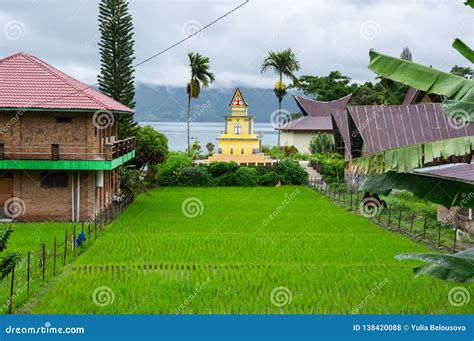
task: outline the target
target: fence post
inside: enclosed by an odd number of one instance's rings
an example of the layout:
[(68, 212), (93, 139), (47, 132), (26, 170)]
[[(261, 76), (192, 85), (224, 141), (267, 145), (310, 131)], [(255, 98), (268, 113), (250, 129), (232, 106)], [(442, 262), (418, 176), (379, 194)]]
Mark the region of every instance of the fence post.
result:
[(400, 233), (401, 229), (401, 222), (402, 218), (403, 206), (401, 206), (400, 209), (399, 217), (398, 226), (398, 230)]
[(30, 251), (28, 251), (27, 256), (27, 293), (29, 296), (30, 286), (30, 253), (31, 255)]
[(410, 228), (410, 233), (412, 233), (414, 223), (414, 219), (415, 215), (413, 211), (411, 215)]
[(387, 225), (390, 229), (391, 223), (391, 209), (392, 208), (388, 207), (388, 218)]
[(74, 223), (73, 230), (73, 237), (72, 244), (73, 258), (75, 259), (76, 254), (75, 253), (76, 249), (75, 245), (76, 237), (76, 226)]
[(454, 234), (453, 249), (453, 253), (457, 252), (456, 251), (457, 232), (459, 227), (459, 216), (457, 213), (456, 217), (456, 221)]
[(66, 229), (65, 234), (64, 244), (63, 261), (63, 265), (67, 264), (66, 263), (67, 255), (67, 246), (68, 234)]
[(12, 310), (13, 296), (14, 286), (14, 282), (15, 266), (13, 266), (11, 276), (11, 286), (10, 291), (9, 308), (9, 314), (12, 314)]
[(46, 265), (45, 260), (46, 262), (45, 251), (45, 245), (43, 242), (42, 247), (42, 277), (43, 283), (45, 280), (45, 271)]
[(438, 224), (438, 249), (441, 245), (441, 224)]
[(87, 238), (89, 238), (89, 241), (92, 242), (91, 233), (90, 221), (89, 223), (88, 221), (88, 231)]
[(351, 187), (350, 192), (350, 209), (352, 212), (353, 208), (353, 191)]
[(426, 239), (426, 235), (427, 221), (427, 214), (426, 212), (424, 217), (423, 232), (423, 239)]
[(54, 237), (54, 241), (53, 258), (53, 276), (55, 276), (56, 272), (56, 259), (57, 245), (56, 247), (57, 241), (56, 236)]

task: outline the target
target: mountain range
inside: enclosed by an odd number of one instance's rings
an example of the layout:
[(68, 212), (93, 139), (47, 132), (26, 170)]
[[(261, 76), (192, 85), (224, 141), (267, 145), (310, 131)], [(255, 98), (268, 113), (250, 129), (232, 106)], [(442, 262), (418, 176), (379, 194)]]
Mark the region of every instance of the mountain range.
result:
[[(185, 87), (171, 87), (141, 83), (137, 83), (135, 101), (136, 101), (135, 114), (135, 120), (139, 122), (185, 122), (187, 110), (187, 95)], [(206, 89), (202, 89), (199, 98), (191, 100), (191, 122), (221, 122), (224, 116), (228, 115), (230, 110), (228, 105), (235, 91), (235, 88), (210, 88)], [(278, 109), (278, 103), (273, 91), (273, 89), (266, 89), (247, 87), (241, 87), (240, 89), (246, 102), (249, 106), (249, 115), (255, 115), (255, 122), (264, 123), (270, 123), (271, 114)], [(291, 113), (300, 112), (292, 96), (293, 91), (285, 96), (281, 108)]]

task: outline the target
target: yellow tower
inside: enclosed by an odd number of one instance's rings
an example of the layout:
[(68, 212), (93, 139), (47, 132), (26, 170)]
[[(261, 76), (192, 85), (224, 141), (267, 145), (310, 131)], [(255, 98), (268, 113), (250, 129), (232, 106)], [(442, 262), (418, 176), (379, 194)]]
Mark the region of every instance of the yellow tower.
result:
[(261, 153), (261, 138), (254, 133), (254, 116), (248, 116), (248, 106), (242, 95), (241, 91), (237, 88), (229, 105), (231, 108), (231, 112), (230, 116), (225, 116), (225, 131), (218, 139), (218, 153), (206, 160), (207, 162), (222, 161), (234, 161), (240, 164), (263, 163), (271, 163), (271, 161)]

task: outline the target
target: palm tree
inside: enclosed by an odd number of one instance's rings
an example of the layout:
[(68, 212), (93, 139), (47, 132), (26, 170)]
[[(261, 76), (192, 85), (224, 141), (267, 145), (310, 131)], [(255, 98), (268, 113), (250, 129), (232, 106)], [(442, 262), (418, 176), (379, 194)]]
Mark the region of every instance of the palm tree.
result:
[(187, 135), (188, 155), (191, 155), (190, 132), (190, 115), (191, 99), (199, 97), (201, 87), (206, 89), (215, 79), (214, 74), (209, 71), (210, 67), (210, 59), (198, 53), (190, 52), (188, 54), (191, 70), (191, 77), (190, 81), (187, 85), (188, 102), (187, 113)]
[(261, 74), (268, 70), (271, 70), (278, 75), (278, 81), (276, 84), (274, 91), (278, 101), (278, 115), (277, 119), (278, 123), (278, 146), (277, 159), (280, 159), (280, 133), (281, 121), (280, 117), (281, 113), (281, 106), (282, 100), (286, 93), (285, 86), (283, 82), (283, 75), (293, 80), (296, 85), (298, 82), (297, 78), (294, 76), (294, 72), (300, 69), (299, 63), (295, 55), (290, 48), (285, 50), (276, 52), (274, 51), (269, 51), (267, 56), (264, 59), (261, 69)]

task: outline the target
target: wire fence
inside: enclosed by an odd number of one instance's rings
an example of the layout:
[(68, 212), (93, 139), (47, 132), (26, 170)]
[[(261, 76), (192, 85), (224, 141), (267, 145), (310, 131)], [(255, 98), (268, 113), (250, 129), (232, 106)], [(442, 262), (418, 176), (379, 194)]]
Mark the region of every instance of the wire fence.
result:
[(22, 306), (31, 296), (31, 294), (39, 289), (50, 279), (62, 272), (66, 265), (71, 263), (95, 241), (100, 233), (104, 230), (104, 226), (109, 224), (115, 220), (129, 205), (134, 198), (125, 198), (119, 202), (114, 202), (109, 205), (98, 213), (92, 220), (72, 224), (71, 228), (65, 230), (64, 235), (60, 237), (56, 236), (49, 243), (45, 242), (41, 243), (39, 249), (30, 251), (22, 255), (20, 261), (16, 263), (9, 275), (2, 279), (0, 286), (0, 298), (3, 303), (0, 309), (2, 313), (12, 314), (15, 308)]
[(310, 178), (308, 184), (312, 188), (313, 188), (339, 206), (345, 208), (349, 211), (357, 213), (388, 230), (402, 234), (417, 242), (427, 244), (432, 248), (453, 253), (464, 250), (473, 246), (472, 242), (468, 235), (463, 233), (460, 227), (462, 219), (458, 214), (452, 217), (454, 221), (453, 225), (438, 220), (436, 215), (425, 211), (412, 209), (403, 205), (389, 205), (380, 198), (368, 196), (355, 188), (349, 188), (338, 186), (333, 187), (325, 183), (319, 178)]

